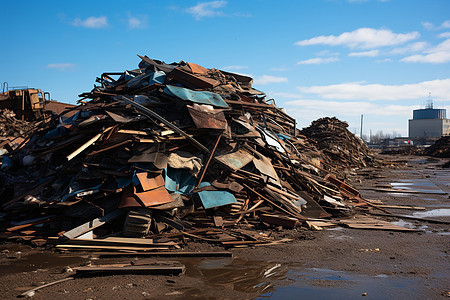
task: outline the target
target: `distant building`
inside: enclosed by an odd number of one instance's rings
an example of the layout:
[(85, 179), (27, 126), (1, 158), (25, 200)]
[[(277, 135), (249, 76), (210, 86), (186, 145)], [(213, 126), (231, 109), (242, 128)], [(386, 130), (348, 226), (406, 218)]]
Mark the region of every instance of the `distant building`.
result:
[(438, 138), (446, 135), (450, 135), (450, 119), (446, 118), (446, 109), (434, 109), (433, 104), (431, 100), (429, 100), (425, 108), (426, 109), (418, 109), (413, 111), (413, 119), (409, 119), (409, 138)]

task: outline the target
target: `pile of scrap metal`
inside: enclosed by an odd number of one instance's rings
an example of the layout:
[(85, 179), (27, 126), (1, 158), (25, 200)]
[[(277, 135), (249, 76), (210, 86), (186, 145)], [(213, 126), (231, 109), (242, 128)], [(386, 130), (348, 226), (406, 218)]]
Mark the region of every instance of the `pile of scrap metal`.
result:
[[(81, 95), (80, 105), (63, 112), (37, 133), (23, 147), (3, 157), (1, 174), (2, 238), (30, 240), (37, 244), (55, 241), (61, 249), (159, 250), (173, 248), (189, 240), (200, 240), (228, 246), (252, 245), (276, 242), (268, 235), (257, 234), (248, 229), (308, 226), (310, 220), (351, 213), (356, 208), (367, 208), (368, 203), (360, 197), (359, 192), (331, 175), (324, 168), (339, 164), (340, 157), (345, 157), (344, 165), (352, 161), (347, 153), (341, 156), (335, 152), (346, 151), (341, 148), (320, 152), (296, 128), (296, 120), (265, 99), (265, 94), (251, 87), (253, 78), (183, 62), (168, 64), (144, 56), (137, 69), (118, 73), (104, 73), (96, 80), (100, 85)], [(353, 135), (340, 126), (330, 134), (335, 138), (348, 139), (347, 144), (355, 143)], [(314, 136), (316, 145), (322, 145), (320, 136)], [(328, 121), (327, 129), (338, 121)]]
[(0, 109), (0, 137), (16, 137), (22, 135), (33, 127), (33, 123), (26, 121), (17, 119), (15, 114), (13, 111), (6, 109)]
[(428, 155), (436, 157), (446, 158), (450, 158), (450, 136), (444, 136), (439, 139), (432, 145), (429, 147), (425, 148), (423, 155)]
[(364, 168), (378, 163), (373, 154), (364, 142), (359, 138), (347, 130), (348, 124), (335, 118), (325, 117), (312, 122), (310, 126), (300, 131), (300, 133), (306, 136), (311, 140), (318, 150), (322, 152), (322, 162), (325, 168), (333, 173), (342, 177), (346, 177), (347, 173), (352, 169)]

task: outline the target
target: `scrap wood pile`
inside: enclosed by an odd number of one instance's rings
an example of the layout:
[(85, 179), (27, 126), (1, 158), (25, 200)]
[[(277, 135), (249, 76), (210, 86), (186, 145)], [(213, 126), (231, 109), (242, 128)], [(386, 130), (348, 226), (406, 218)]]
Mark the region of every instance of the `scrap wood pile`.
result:
[(439, 139), (432, 145), (424, 150), (424, 154), (427, 155), (444, 158), (450, 158), (450, 136), (444, 136)]
[(356, 143), (354, 138), (336, 119), (321, 119), (303, 133), (310, 134), (319, 148), (327, 144), (320, 139), (328, 139), (340, 147), (320, 152), (296, 128), (296, 121), (265, 98), (265, 94), (252, 87), (252, 78), (184, 62), (168, 64), (144, 56), (137, 69), (118, 73), (104, 73), (96, 80), (99, 84), (90, 92), (81, 94), (80, 105), (61, 114), (34, 135), (26, 145), (3, 158), (1, 177), (1, 215), (4, 238), (30, 240), (37, 244), (44, 244), (50, 240), (61, 249), (84, 249), (138, 251), (174, 249), (192, 239), (229, 246), (277, 243), (269, 234), (260, 234), (248, 229), (257, 228), (308, 226), (308, 220), (351, 213), (355, 207), (367, 207), (368, 203), (359, 196), (359, 192), (328, 173), (332, 165), (353, 166), (364, 162), (354, 158), (354, 153), (367, 154), (359, 143), (351, 153), (338, 154), (346, 144)]
[(325, 168), (335, 174), (345, 176), (345, 172), (352, 168), (363, 168), (375, 164), (376, 160), (370, 150), (364, 142), (353, 134), (347, 129), (348, 123), (341, 121), (335, 117), (325, 117), (312, 122), (310, 126), (300, 131), (300, 133), (308, 137), (319, 151), (323, 152), (322, 160)]

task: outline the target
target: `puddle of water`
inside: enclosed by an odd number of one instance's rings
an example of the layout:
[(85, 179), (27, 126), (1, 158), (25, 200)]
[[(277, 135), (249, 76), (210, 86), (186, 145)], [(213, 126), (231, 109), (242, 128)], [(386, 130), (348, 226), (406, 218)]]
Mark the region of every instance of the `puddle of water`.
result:
[[(450, 207), (450, 204), (426, 204), (428, 205), (423, 205), (421, 206), (428, 207), (434, 207), (445, 208)], [(437, 200), (435, 199), (423, 199), (426, 200)]]
[(62, 256), (56, 253), (48, 252), (19, 253), (21, 249), (14, 245), (15, 246), (3, 247), (2, 251), (8, 249), (9, 253), (3, 255), (0, 261), (0, 277), (11, 274), (26, 272), (31, 272), (46, 269), (60, 267), (61, 269), (67, 266), (79, 265), (88, 259), (78, 256)]
[(413, 216), (416, 217), (422, 217), (420, 218), (429, 217), (446, 217), (450, 216), (450, 209), (446, 208), (442, 208), (440, 209), (436, 209), (428, 211), (422, 212), (417, 212), (413, 213)]
[(270, 298), (271, 299), (361, 299), (363, 293), (367, 293), (365, 299), (402, 299), (417, 298), (417, 280), (413, 279), (399, 278), (392, 278), (387, 275), (381, 274), (374, 277), (363, 275), (353, 274), (341, 271), (314, 268), (303, 270), (296, 270), (293, 267), (287, 275), (295, 281), (289, 286), (283, 286), (279, 287), (274, 291), (263, 294), (258, 299)]
[(400, 219), (400, 220), (393, 222), (390, 223), (407, 228), (411, 229), (415, 229), (424, 230), (428, 228), (428, 226), (426, 225), (416, 225), (410, 222), (405, 221)]
[[(289, 267), (288, 265), (275, 262), (259, 261), (250, 261), (238, 258), (233, 259), (229, 258), (221, 259), (193, 259), (179, 259), (180, 262), (186, 266), (186, 270), (185, 275), (190, 277), (201, 278), (207, 285), (212, 287), (217, 286), (226, 286), (240, 292), (261, 294), (265, 292), (274, 291), (274, 282), (286, 280)], [(184, 293), (185, 296), (190, 295), (193, 293), (198, 295), (197, 291), (186, 290), (187, 287), (182, 287), (179, 291)]]
[[(301, 265), (262, 261), (251, 261), (239, 258), (231, 259), (212, 259), (181, 259), (180, 262), (186, 265), (186, 276), (201, 278), (205, 284), (213, 289), (219, 286), (246, 293), (252, 298), (259, 294), (259, 299), (269, 298), (274, 299), (345, 299), (360, 298), (363, 293), (367, 293), (367, 299), (394, 298), (409, 298), (416, 296), (417, 279), (393, 278), (384, 274), (373, 276), (355, 274), (337, 270), (314, 268), (303, 268)], [(190, 297), (205, 298), (205, 294), (198, 288), (185, 286), (181, 286), (173, 293), (182, 298)]]

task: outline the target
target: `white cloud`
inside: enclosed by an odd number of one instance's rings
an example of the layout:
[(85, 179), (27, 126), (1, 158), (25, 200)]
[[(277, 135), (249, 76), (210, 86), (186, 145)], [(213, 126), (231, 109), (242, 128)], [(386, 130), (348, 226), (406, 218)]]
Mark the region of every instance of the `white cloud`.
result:
[(321, 86), (298, 87), (299, 91), (304, 94), (312, 94), (319, 98), (326, 99), (360, 100), (366, 100), (370, 101), (381, 100), (408, 100), (425, 98), (430, 90), (437, 101), (450, 100), (450, 78), (446, 79), (439, 79), (410, 84), (396, 85), (371, 84), (361, 83), (354, 83), (356, 82), (338, 84)]
[(416, 63), (428, 63), (437, 64), (450, 62), (450, 39), (447, 39), (435, 47), (428, 49), (425, 53), (427, 54), (419, 54), (406, 57), (400, 60), (403, 62)]
[(434, 29), (434, 25), (430, 22), (426, 21), (428, 22), (421, 22), (422, 25), (425, 29), (432, 30)]
[(57, 69), (62, 71), (66, 71), (74, 68), (75, 66), (75, 64), (71, 63), (56, 63), (52, 64), (49, 64), (45, 67), (51, 69)]
[(446, 32), (439, 34), (438, 37), (441, 38), (450, 38), (450, 32)]
[(413, 109), (419, 108), (419, 106), (389, 105), (381, 105), (374, 103), (361, 101), (359, 102), (348, 101), (344, 102), (340, 101), (320, 100), (295, 100), (284, 103), (288, 106), (300, 107), (303, 110), (309, 111), (310, 114), (322, 116), (359, 116), (362, 114), (376, 116), (385, 116), (408, 117), (410, 116)]
[(320, 58), (314, 58), (301, 61), (300, 61), (295, 64), (300, 65), (318, 64), (330, 63), (333, 62), (340, 60), (336, 57), (332, 57), (324, 58), (318, 57)]
[(316, 52), (315, 55), (318, 56), (325, 56), (329, 57), (334, 56), (339, 56), (339, 53), (337, 52), (333, 52), (329, 50), (321, 50), (323, 51)]
[(376, 61), (376, 63), (391, 62), (393, 61), (393, 59), (387, 58), (383, 59), (381, 59)]
[(206, 2), (200, 3), (195, 6), (190, 7), (186, 9), (186, 12), (190, 14), (195, 18), (198, 20), (205, 17), (208, 17), (221, 16), (225, 14), (219, 9), (225, 7), (227, 3), (226, 1), (212, 1), (210, 2)]
[(288, 80), (288, 78), (284, 77), (280, 77), (268, 75), (263, 75), (259, 77), (254, 79), (254, 83), (256, 84), (263, 85), (273, 83), (278, 83), (287, 82)]
[(402, 54), (418, 52), (423, 50), (429, 46), (429, 44), (425, 42), (416, 42), (399, 48), (395, 48), (390, 51), (391, 54)]
[(276, 92), (272, 91), (267, 94), (274, 98), (280, 98), (291, 99), (300, 98), (301, 96), (300, 94), (296, 93), (277, 92)]
[(327, 45), (336, 46), (340, 45), (352, 48), (357, 48), (366, 49), (387, 46), (392, 46), (401, 44), (418, 38), (421, 35), (416, 31), (403, 34), (401, 33), (394, 33), (390, 30), (386, 29), (360, 28), (351, 32), (345, 32), (337, 36), (332, 35), (326, 36), (319, 36), (309, 39), (296, 42), (295, 44), (300, 46), (317, 45)]
[(231, 66), (226, 66), (221, 69), (226, 70), (239, 70), (246, 69), (250, 68), (248, 66), (240, 65), (229, 65)]
[(439, 27), (439, 29), (449, 29), (450, 27), (450, 20), (447, 20), (443, 22)]
[(348, 54), (348, 56), (353, 57), (375, 57), (379, 55), (379, 50), (369, 50), (371, 51), (357, 52), (352, 52)]
[(79, 27), (92, 28), (104, 28), (108, 26), (107, 16), (103, 16), (97, 17), (91, 16), (84, 20), (77, 18), (73, 21), (72, 25), (75, 26)]
[(143, 29), (147, 27), (147, 17), (145, 16), (133, 16), (129, 15), (128, 18), (127, 22), (130, 29)]

